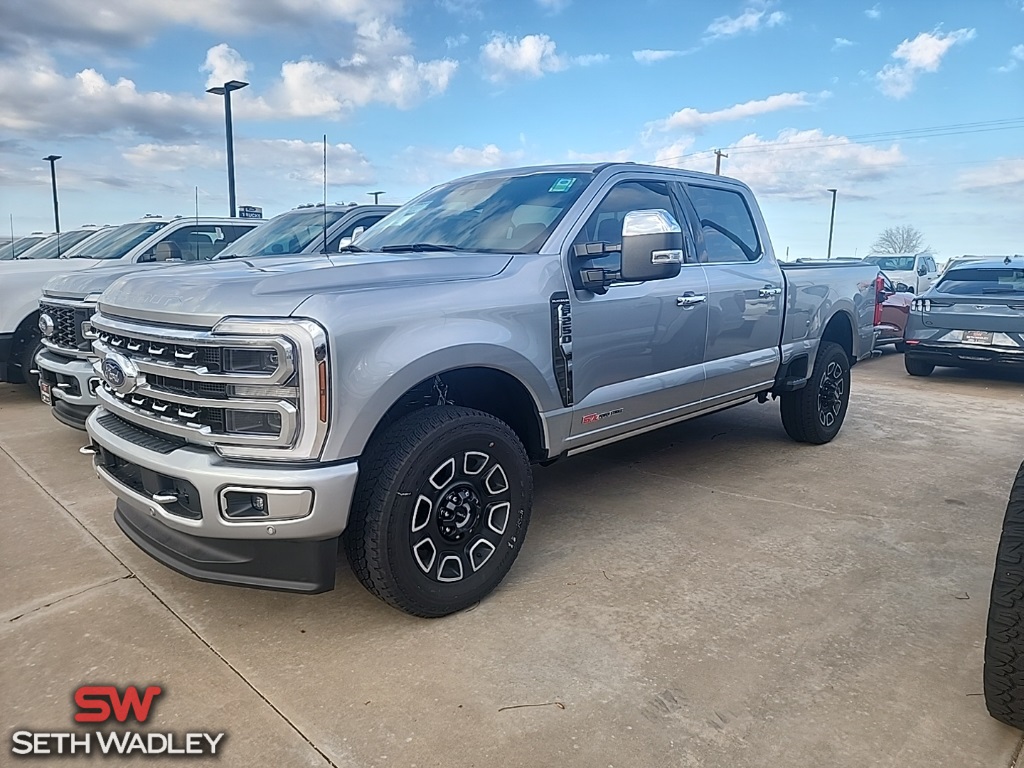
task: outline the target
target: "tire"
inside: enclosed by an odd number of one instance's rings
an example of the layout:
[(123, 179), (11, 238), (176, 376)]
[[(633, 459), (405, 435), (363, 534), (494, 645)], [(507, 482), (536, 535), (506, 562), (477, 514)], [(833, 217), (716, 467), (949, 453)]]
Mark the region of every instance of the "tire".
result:
[(781, 395), (780, 404), (783, 425), (788, 435), (795, 441), (813, 444), (829, 443), (840, 431), (848, 409), (850, 390), (850, 360), (841, 346), (832, 342), (821, 342), (813, 369), (804, 388)]
[(30, 371), (37, 368), (35, 361), (36, 355), (45, 348), (42, 344), (38, 335), (33, 335), (28, 338), (18, 358), (18, 361), (21, 367), (22, 381), (27, 385), (37, 391), (38, 389), (39, 378), (38, 374), (31, 374)]
[(400, 610), (420, 617), (440, 617), (465, 609), (488, 595), (506, 576), (523, 544), (532, 506), (533, 481), (527, 454), (516, 434), (505, 423), (488, 414), (463, 407), (441, 406), (419, 410), (397, 421), (372, 442), (360, 464), (360, 477), (349, 523), (343, 538), (347, 554), (357, 578), (370, 592)]
[(1024, 730), (1024, 463), (1017, 474), (1010, 493), (997, 552), (988, 614), (983, 673), (983, 686), (986, 705), (990, 714), (999, 721)]
[(901, 354), (906, 352), (906, 345), (904, 341), (896, 341), (894, 347), (896, 352)]
[(908, 374), (914, 376), (927, 377), (934, 371), (935, 365), (924, 362), (910, 354), (905, 354), (904, 358), (905, 368)]

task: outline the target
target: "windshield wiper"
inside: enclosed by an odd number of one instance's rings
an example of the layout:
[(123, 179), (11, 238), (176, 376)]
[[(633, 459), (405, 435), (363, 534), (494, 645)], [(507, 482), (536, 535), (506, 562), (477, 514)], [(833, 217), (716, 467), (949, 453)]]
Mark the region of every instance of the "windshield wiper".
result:
[(455, 246), (420, 242), (400, 245), (385, 245), (376, 250), (383, 252), (405, 252), (403, 251), (416, 252), (443, 251), (450, 252), (465, 252), (467, 249)]
[(72, 259), (76, 258), (91, 259), (96, 259), (97, 257), (87, 254), (75, 254), (68, 256), (63, 256), (60, 258)]

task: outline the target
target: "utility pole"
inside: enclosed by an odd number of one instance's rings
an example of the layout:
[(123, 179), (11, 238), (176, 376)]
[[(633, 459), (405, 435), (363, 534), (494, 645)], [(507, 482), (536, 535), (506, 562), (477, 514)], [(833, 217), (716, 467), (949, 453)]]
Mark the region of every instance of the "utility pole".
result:
[(62, 157), (52, 154), (42, 159), (50, 163), (53, 206), (54, 214), (55, 232), (60, 235), (59, 212), (58, 203), (57, 186), (55, 172), (55, 162)]
[(724, 153), (719, 149), (715, 149), (714, 153), (716, 156), (716, 161), (715, 174), (720, 175), (721, 160), (723, 157), (728, 158), (728, 155)]
[(831, 215), (828, 246), (827, 255), (827, 260), (830, 260), (831, 254), (834, 226), (835, 210), (837, 189), (831, 188), (827, 190), (832, 193), (832, 200)]

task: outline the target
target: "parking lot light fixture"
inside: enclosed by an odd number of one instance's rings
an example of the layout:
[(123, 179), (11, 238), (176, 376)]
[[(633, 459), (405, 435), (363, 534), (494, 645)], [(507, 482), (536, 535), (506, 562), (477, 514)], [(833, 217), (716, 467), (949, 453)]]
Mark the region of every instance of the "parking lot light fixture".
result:
[(836, 200), (837, 189), (833, 188), (826, 190), (832, 193), (832, 201), (830, 225), (829, 237), (827, 253), (827, 260), (830, 260), (831, 255), (834, 227)]
[(223, 96), (224, 100), (226, 135), (229, 206), (231, 218), (237, 216), (236, 205), (233, 142), (233, 134), (231, 104), (231, 92), (248, 87), (249, 83), (237, 80), (230, 80), (219, 86), (207, 89), (207, 93)]
[(53, 204), (55, 227), (55, 231), (59, 236), (60, 232), (58, 199), (55, 171), (55, 162), (63, 157), (52, 154), (42, 159), (50, 163)]

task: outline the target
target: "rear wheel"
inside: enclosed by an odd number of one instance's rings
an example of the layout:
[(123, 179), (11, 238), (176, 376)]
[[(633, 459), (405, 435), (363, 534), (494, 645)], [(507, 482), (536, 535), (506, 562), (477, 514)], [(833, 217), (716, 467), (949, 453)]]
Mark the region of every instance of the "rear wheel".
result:
[(532, 499), (532, 477), (526, 452), (513, 429), (491, 415), (462, 407), (444, 406), (415, 411), (394, 424), (372, 443), (360, 465), (360, 481), (344, 541), (355, 575), (369, 591), (400, 610), (423, 617), (439, 617), (464, 609), (491, 593), (507, 574), (520, 550), (529, 521)]
[(983, 677), (985, 699), (988, 710), (993, 717), (1011, 726), (1024, 729), (1024, 464), (1022, 464), (1012, 487), (1004, 518), (1001, 536), (998, 546), (989, 607), (985, 649)]
[(934, 365), (923, 361), (910, 354), (905, 354), (904, 361), (906, 370), (910, 375), (915, 376), (927, 377), (932, 373), (935, 367)]
[(829, 442), (837, 435), (843, 423), (848, 408), (850, 389), (850, 366), (848, 357), (842, 347), (832, 342), (821, 342), (816, 358), (814, 367), (804, 388), (780, 396), (781, 412), (784, 427), (791, 438), (799, 442), (822, 444)]

